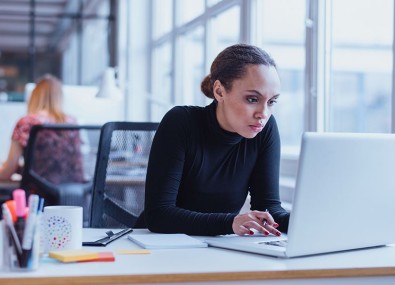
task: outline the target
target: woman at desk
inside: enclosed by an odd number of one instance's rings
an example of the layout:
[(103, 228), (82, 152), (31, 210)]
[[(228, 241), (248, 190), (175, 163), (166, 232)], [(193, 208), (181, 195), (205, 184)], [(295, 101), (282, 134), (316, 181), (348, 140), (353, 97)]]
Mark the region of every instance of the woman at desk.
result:
[(62, 84), (59, 79), (49, 74), (43, 76), (37, 83), (30, 97), (28, 105), (27, 115), (19, 119), (13, 131), (11, 139), (11, 145), (7, 159), (0, 167), (0, 179), (6, 180), (11, 178), (12, 175), (18, 171), (19, 165), (19, 161), (22, 156), (28, 141), (30, 131), (33, 125), (59, 123), (76, 123), (76, 120), (62, 111), (62, 99), (63, 95), (62, 88)]
[[(281, 207), (279, 196), (279, 179), (280, 139), (275, 119), (272, 115), (272, 110), (280, 95), (280, 82), (274, 60), (263, 50), (254, 46), (239, 43), (223, 50), (212, 63), (210, 72), (201, 83), (201, 90), (208, 98), (213, 99), (212, 103), (204, 107), (192, 106), (177, 106), (170, 110), (163, 118), (154, 138), (147, 171), (145, 205), (145, 218), (147, 226), (151, 231), (167, 233), (184, 233), (192, 235), (216, 235), (225, 234), (252, 235), (255, 230), (265, 235), (271, 233), (278, 235), (288, 230), (289, 213)], [(249, 191), (251, 198), (251, 211), (239, 214)]]

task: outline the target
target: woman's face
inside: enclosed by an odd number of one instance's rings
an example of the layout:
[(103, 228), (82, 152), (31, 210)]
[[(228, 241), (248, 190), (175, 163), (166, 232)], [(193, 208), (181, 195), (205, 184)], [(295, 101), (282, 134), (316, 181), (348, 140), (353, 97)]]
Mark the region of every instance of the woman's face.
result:
[(273, 107), (276, 103), (279, 96), (280, 86), (280, 81), (275, 67), (262, 65), (251, 65), (246, 68), (246, 73), (244, 77), (233, 81), (231, 90), (227, 92), (219, 80), (214, 82), (214, 95), (218, 103), (216, 113), (218, 122), (223, 129), (228, 131), (237, 133), (246, 138), (253, 138), (262, 130), (271, 116)]

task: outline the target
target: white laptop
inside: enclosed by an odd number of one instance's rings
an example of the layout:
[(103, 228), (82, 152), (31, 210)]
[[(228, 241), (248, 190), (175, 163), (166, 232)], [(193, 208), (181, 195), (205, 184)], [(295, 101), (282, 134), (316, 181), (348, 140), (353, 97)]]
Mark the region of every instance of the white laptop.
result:
[[(211, 246), (281, 257), (293, 257), (372, 247), (395, 243), (395, 135), (391, 134), (322, 133), (305, 133), (302, 138), (302, 143), (292, 209), (289, 225), (288, 234), (283, 237), (265, 236), (258, 234), (251, 236), (242, 236), (231, 235), (209, 238), (205, 241)], [(288, 240), (276, 242), (285, 238)]]

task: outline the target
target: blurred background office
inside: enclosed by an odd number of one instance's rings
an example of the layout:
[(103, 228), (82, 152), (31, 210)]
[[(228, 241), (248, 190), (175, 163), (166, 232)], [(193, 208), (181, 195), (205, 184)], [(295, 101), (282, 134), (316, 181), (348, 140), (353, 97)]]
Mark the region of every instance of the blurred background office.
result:
[[(204, 105), (208, 103), (199, 88), (201, 80), (208, 72), (210, 63), (218, 52), (228, 45), (240, 42), (252, 43), (265, 49), (276, 59), (282, 84), (282, 94), (275, 112), (282, 140), (281, 187), (283, 200), (291, 201), (301, 134), (306, 131), (377, 132), (395, 132), (394, 75), (394, 4), (391, 0), (159, 0), (0, 0), (0, 133), (9, 138), (8, 127), (14, 125), (12, 118), (19, 112), (24, 112), (26, 97), (25, 86), (44, 73), (51, 73), (60, 77), (65, 85), (87, 87), (87, 91), (72, 95), (75, 100), (64, 98), (77, 117), (88, 116), (89, 123), (98, 123), (102, 115), (117, 108), (118, 119), (129, 121), (159, 121), (171, 106), (187, 104)], [(85, 96), (95, 97), (103, 81), (104, 73), (118, 85), (122, 100), (120, 104), (92, 107), (85, 102)]]

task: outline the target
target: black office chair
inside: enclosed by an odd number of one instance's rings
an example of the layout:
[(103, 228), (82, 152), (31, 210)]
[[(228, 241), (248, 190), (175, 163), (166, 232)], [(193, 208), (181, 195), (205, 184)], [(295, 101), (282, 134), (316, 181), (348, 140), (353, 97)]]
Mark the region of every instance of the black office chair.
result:
[(152, 122), (110, 122), (103, 125), (100, 138), (98, 155), (93, 186), (90, 226), (96, 228), (114, 228), (135, 227), (139, 217), (143, 210), (144, 206), (145, 184), (146, 170), (148, 162), (148, 158), (155, 132), (159, 124)]
[(25, 190), (28, 194), (34, 193), (39, 195), (45, 199), (45, 205), (76, 205), (84, 207), (84, 226), (89, 225), (90, 208), (92, 185), (101, 126), (91, 126), (60, 124), (45, 124), (33, 126), (29, 136), (28, 143), (24, 155), (24, 164), (22, 174), (22, 178), (20, 187)]

